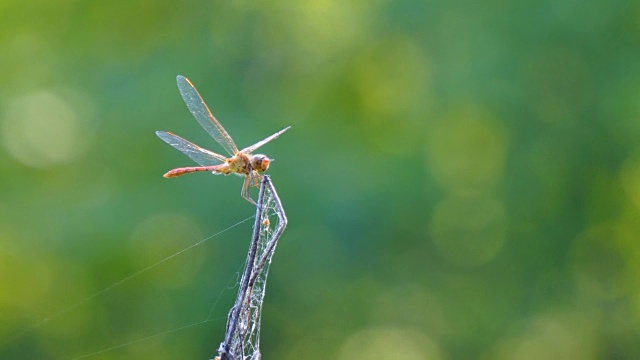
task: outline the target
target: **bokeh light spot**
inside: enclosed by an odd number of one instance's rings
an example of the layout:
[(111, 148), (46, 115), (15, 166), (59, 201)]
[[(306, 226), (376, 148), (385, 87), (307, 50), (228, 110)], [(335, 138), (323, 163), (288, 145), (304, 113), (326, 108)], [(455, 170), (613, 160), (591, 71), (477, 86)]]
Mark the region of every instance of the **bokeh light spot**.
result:
[(494, 184), (502, 178), (508, 140), (506, 131), (501, 124), (490, 114), (474, 107), (468, 107), (455, 110), (445, 117), (432, 129), (428, 144), (428, 156), (431, 168), (440, 184), (450, 189), (485, 189)]
[(627, 243), (625, 233), (611, 225), (599, 225), (591, 228), (577, 238), (573, 245), (572, 258), (572, 265), (575, 278), (579, 288), (584, 294), (600, 300), (613, 299), (621, 296), (631, 289), (630, 282), (630, 276), (631, 268), (630, 263), (633, 252), (623, 246)]
[(416, 331), (398, 328), (386, 327), (365, 329), (350, 336), (342, 346), (336, 358), (340, 360), (376, 359), (381, 360), (401, 359), (408, 360), (418, 360), (427, 359), (436, 360), (442, 358), (441, 351), (438, 345), (430, 338), (426, 334)]
[[(16, 234), (7, 233), (5, 227), (5, 231), (0, 231), (0, 273), (7, 274), (18, 272), (23, 276), (27, 274), (31, 280), (30, 282), (20, 281), (21, 277), (11, 276), (6, 276), (0, 284), (0, 309), (14, 309), (24, 307), (25, 311), (29, 311), (31, 307), (38, 303), (38, 299), (47, 295), (52, 279), (53, 270), (47, 267), (49, 264), (45, 258), (35, 257), (29, 254), (25, 254), (25, 250), (17, 246), (12, 245), (9, 240), (16, 242), (19, 241), (26, 242), (32, 239), (20, 238), (16, 238)], [(9, 239), (8, 235), (14, 237)]]
[[(11, 100), (2, 115), (2, 141), (8, 152), (17, 160), (28, 166), (36, 167), (49, 166), (72, 161), (84, 150), (88, 136), (87, 129), (79, 118), (78, 108), (66, 97), (61, 93), (50, 91), (40, 91)], [(84, 109), (91, 107), (80, 104)], [(86, 101), (87, 97), (83, 97), (81, 101)]]
[(594, 339), (594, 330), (592, 321), (581, 316), (566, 313), (559, 315), (545, 315), (535, 317), (525, 325), (523, 330), (499, 342), (495, 348), (490, 351), (490, 355), (484, 357), (485, 359), (508, 360), (566, 359), (591, 359), (596, 358), (597, 350), (597, 343)]
[[(419, 107), (425, 100), (425, 94), (429, 83), (430, 71), (429, 61), (420, 46), (407, 38), (397, 36), (390, 38), (379, 44), (357, 64), (356, 77), (356, 84), (359, 95), (359, 99), (364, 110), (372, 115), (391, 115), (400, 116)], [(401, 116), (398, 121), (405, 120)]]
[[(54, 309), (61, 310), (60, 299), (64, 297), (63, 303), (73, 297), (80, 298), (86, 296), (89, 286), (87, 281), (86, 272), (80, 271), (77, 264), (44, 254), (28, 246), (22, 247), (15, 244), (32, 244), (34, 239), (22, 238), (14, 238), (14, 244), (7, 242), (7, 236), (18, 236), (5, 231), (0, 231), (0, 273), (7, 274), (0, 283), (0, 318), (5, 319), (0, 326), (0, 338), (11, 339), (16, 335), (16, 330), (11, 328), (15, 320), (21, 331), (32, 331), (43, 339), (54, 341), (71, 338), (79, 331), (85, 331), (96, 311), (95, 304), (86, 304), (64, 314), (64, 321), (58, 321), (62, 313), (55, 313)], [(49, 300), (45, 307), (41, 303), (42, 298)], [(56, 279), (63, 279), (64, 281), (56, 282)], [(29, 324), (35, 327), (29, 328)]]
[(311, 2), (298, 2), (288, 3), (286, 10), (289, 14), (282, 19), (289, 25), (288, 33), (307, 56), (300, 60), (322, 59), (327, 58), (351, 45), (366, 34), (367, 25), (370, 21), (372, 2), (324, 0)]
[(409, 325), (417, 328), (426, 329), (433, 335), (438, 335), (450, 333), (451, 329), (451, 324), (446, 318), (440, 299), (434, 294), (428, 291), (418, 283), (406, 283), (390, 288), (382, 293), (371, 302), (371, 317), (376, 323), (393, 324), (399, 326), (405, 326)]
[(493, 259), (503, 246), (506, 237), (507, 219), (503, 205), (493, 198), (483, 195), (451, 195), (437, 206), (430, 223), (430, 227), (434, 242), (441, 255), (451, 263), (461, 266), (475, 266), (483, 264)]
[(640, 155), (635, 155), (628, 158), (625, 162), (621, 171), (620, 176), (622, 183), (624, 189), (629, 196), (634, 205), (640, 210)]

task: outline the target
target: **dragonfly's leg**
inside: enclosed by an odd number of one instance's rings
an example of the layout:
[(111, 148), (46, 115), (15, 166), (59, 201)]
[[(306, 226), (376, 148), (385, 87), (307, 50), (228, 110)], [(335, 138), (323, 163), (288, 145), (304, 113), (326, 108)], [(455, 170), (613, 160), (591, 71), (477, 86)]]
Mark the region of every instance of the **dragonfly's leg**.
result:
[(252, 172), (253, 176), (253, 183), (252, 185), (256, 187), (260, 187), (260, 184), (262, 180), (262, 175), (256, 172)]
[(256, 205), (255, 201), (250, 197), (249, 188), (250, 190), (251, 179), (251, 175), (249, 174), (250, 175), (246, 175), (244, 181), (241, 193), (241, 196), (254, 205)]

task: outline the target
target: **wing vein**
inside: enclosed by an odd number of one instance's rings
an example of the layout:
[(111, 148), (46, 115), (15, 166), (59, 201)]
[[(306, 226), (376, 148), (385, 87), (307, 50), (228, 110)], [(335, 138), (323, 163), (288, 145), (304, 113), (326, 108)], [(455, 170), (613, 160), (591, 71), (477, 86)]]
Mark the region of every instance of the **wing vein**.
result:
[(189, 110), (204, 129), (232, 156), (238, 152), (238, 148), (230, 136), (223, 127), (213, 115), (200, 95), (193, 84), (185, 77), (179, 75), (177, 78), (177, 84), (180, 92)]
[(209, 166), (221, 164), (226, 161), (226, 157), (200, 147), (181, 137), (172, 133), (163, 131), (156, 131), (156, 135), (161, 139), (193, 160), (202, 166)]

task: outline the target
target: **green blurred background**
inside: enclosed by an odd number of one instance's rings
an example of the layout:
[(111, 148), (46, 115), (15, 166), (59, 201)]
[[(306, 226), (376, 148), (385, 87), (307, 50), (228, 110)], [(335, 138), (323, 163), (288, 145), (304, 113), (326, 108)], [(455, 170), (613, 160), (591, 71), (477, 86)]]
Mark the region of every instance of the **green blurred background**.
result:
[(274, 257), (264, 305), (261, 348), (265, 359), (614, 359), (640, 358), (640, 3), (628, 1), (342, 1), (244, 1), (156, 1), (87, 2), (75, 1), (1, 1), (0, 15), (0, 359), (70, 359), (202, 321), (210, 314), (215, 321), (106, 351), (89, 359), (207, 359), (222, 341), (225, 323), (251, 232), (250, 220), (76, 307), (69, 307), (122, 279), (253, 214), (255, 209), (240, 197), (241, 179), (198, 174), (168, 180), (160, 177), (166, 170), (195, 164), (154, 136), (154, 130), (169, 130), (215, 151), (223, 152), (188, 113), (175, 85), (176, 74), (188, 76), (241, 148), (291, 124), (293, 129), (260, 150), (276, 159), (269, 171), (286, 209), (290, 223)]

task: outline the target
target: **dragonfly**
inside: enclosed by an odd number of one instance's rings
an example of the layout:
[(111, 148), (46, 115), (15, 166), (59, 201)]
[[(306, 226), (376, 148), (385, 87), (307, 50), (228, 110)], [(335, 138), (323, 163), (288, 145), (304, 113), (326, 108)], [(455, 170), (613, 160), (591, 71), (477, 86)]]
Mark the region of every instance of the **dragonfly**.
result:
[(228, 153), (229, 157), (207, 150), (181, 137), (170, 132), (156, 131), (158, 137), (193, 160), (201, 166), (193, 167), (182, 167), (173, 169), (164, 174), (164, 178), (171, 178), (195, 172), (210, 172), (215, 175), (225, 175), (234, 174), (244, 177), (244, 182), (240, 195), (255, 206), (255, 201), (249, 196), (250, 185), (258, 186), (261, 174), (266, 171), (273, 160), (262, 154), (252, 154), (258, 149), (281, 135), (291, 127), (291, 125), (262, 140), (239, 151), (234, 141), (217, 119), (213, 115), (193, 84), (190, 80), (180, 74), (177, 78), (177, 85), (183, 99), (191, 113), (208, 134)]

